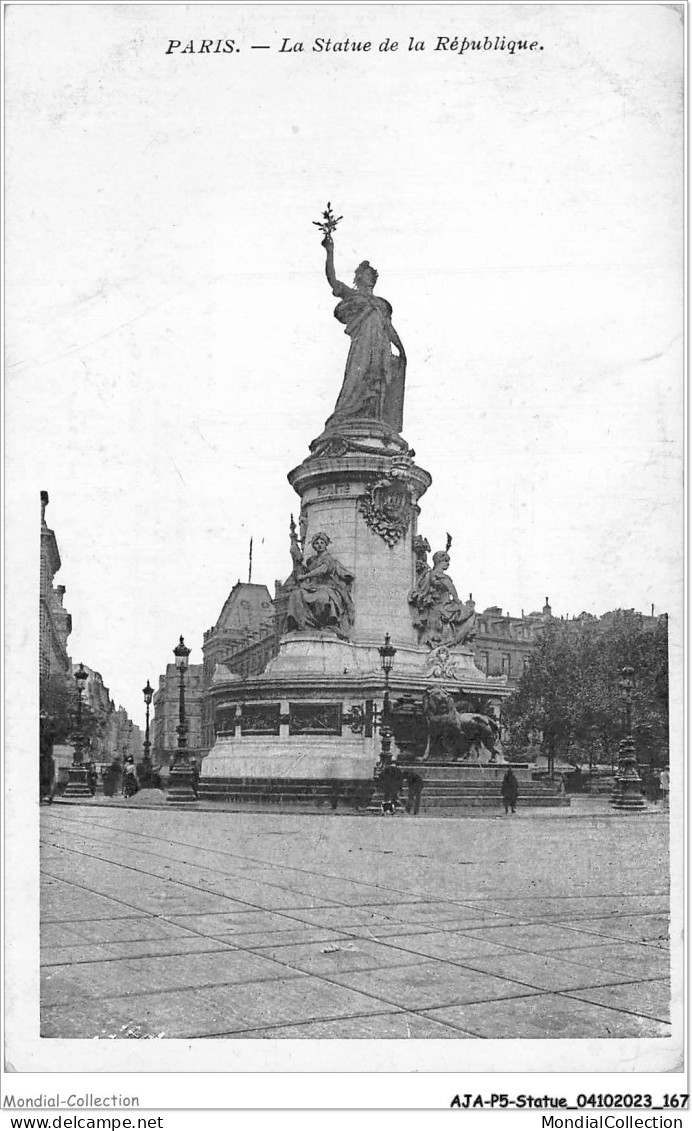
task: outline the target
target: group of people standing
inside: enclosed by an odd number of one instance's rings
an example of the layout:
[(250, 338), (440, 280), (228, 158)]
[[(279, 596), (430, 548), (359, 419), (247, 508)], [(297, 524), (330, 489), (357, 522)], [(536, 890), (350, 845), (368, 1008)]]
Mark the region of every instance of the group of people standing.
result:
[[(402, 771), (394, 760), (385, 766), (380, 774), (383, 796), (381, 807), (382, 814), (394, 814), (397, 808), (400, 791), (405, 784), (407, 788), (407, 797), (404, 805), (406, 813), (416, 816), (419, 812), (424, 782), (422, 777), (413, 770)], [(518, 780), (510, 766), (504, 775), (501, 786), (501, 798), (507, 815), (510, 811), (515, 814), (519, 793)]]
[(140, 784), (133, 756), (127, 754), (122, 765), (118, 759), (114, 760), (103, 772), (103, 783), (104, 795), (112, 797), (120, 793), (128, 799), (139, 791)]
[(648, 801), (656, 806), (661, 799), (665, 805), (668, 801), (670, 786), (670, 774), (667, 768), (661, 771), (653, 769), (644, 778), (643, 791)]
[(424, 783), (422, 777), (413, 770), (402, 771), (396, 762), (389, 762), (383, 769), (380, 777), (383, 793), (383, 799), (381, 807), (382, 814), (392, 814), (396, 811), (400, 791), (405, 784), (407, 788), (407, 799), (405, 803), (405, 810), (408, 814), (415, 815), (419, 813), (421, 797)]

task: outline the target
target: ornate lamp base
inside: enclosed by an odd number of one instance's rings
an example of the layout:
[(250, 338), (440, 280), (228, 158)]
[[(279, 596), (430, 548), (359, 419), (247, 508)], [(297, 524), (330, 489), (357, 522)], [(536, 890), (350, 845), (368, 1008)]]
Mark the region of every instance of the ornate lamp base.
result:
[(88, 780), (87, 768), (82, 765), (73, 765), (68, 768), (69, 778), (68, 783), (63, 794), (64, 798), (92, 797), (92, 792)]
[(621, 811), (643, 811), (646, 807), (641, 790), (641, 781), (637, 768), (633, 739), (629, 736), (621, 741), (620, 748), (620, 760), (613, 793), (610, 800), (611, 807)]
[(611, 806), (616, 809), (626, 811), (641, 811), (645, 809), (646, 805), (641, 793), (641, 784), (638, 780), (636, 784), (628, 782), (616, 782), (616, 786), (610, 801)]
[(194, 770), (188, 765), (180, 765), (171, 768), (166, 801), (170, 803), (196, 803), (198, 799), (193, 787), (194, 779)]

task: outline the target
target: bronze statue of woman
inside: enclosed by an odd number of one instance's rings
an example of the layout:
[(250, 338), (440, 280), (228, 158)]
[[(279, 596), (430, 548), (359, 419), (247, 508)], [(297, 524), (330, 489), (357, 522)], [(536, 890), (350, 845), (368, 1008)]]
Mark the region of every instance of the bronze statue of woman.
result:
[(315, 553), (303, 563), (300, 547), (292, 534), (292, 553), (294, 568), (291, 576), (287, 620), (287, 631), (324, 630), (334, 632), (342, 639), (346, 639), (354, 622), (354, 608), (351, 593), (353, 574), (327, 550), (332, 541), (327, 534), (321, 531), (312, 536), (311, 543)]
[(467, 604), (460, 600), (454, 582), (445, 574), (451, 562), (447, 550), (436, 552), (433, 556), (433, 567), (421, 571), (408, 599), (414, 610), (414, 623), (418, 629), (420, 643), (425, 643), (432, 649), (444, 644), (449, 645), (461, 644), (474, 639), (476, 627), (475, 605), (471, 602)]
[[(366, 418), (379, 420), (394, 432), (401, 432), (403, 425), (403, 405), (406, 357), (402, 343), (391, 322), (392, 307), (386, 300), (372, 294), (379, 274), (366, 260), (356, 268), (353, 288), (337, 279), (334, 266), (334, 245), (331, 233), (327, 230), (322, 243), (326, 250), (326, 276), (334, 295), (341, 300), (335, 308), (334, 315), (345, 327), (345, 332), (351, 339), (342, 388), (333, 413), (326, 423), (327, 429), (354, 419)], [(393, 345), (399, 353), (391, 351)]]

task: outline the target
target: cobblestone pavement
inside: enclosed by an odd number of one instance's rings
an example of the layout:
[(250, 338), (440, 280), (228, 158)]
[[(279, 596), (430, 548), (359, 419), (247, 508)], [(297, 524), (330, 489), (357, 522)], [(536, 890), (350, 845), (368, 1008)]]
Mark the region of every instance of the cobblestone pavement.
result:
[(569, 809), (441, 819), (178, 810), (64, 803), (42, 808), (42, 1036), (73, 1038), (585, 1038), (666, 1037), (670, 1033), (667, 812), (615, 815), (604, 801), (586, 801)]

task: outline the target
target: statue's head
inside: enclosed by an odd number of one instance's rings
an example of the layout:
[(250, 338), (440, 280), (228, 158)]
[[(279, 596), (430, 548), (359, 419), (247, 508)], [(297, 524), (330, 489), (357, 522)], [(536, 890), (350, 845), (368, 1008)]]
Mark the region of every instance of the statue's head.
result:
[(373, 289), (378, 279), (378, 273), (370, 264), (367, 260), (360, 263), (356, 269), (354, 275), (354, 283), (357, 289)]
[(319, 553), (325, 550), (331, 542), (331, 540), (327, 534), (323, 532), (317, 532), (311, 540), (312, 547)]
[(423, 702), (426, 707), (434, 713), (446, 713), (450, 706), (454, 706), (453, 696), (449, 690), (442, 686), (427, 689), (424, 694)]
[(433, 563), (434, 567), (440, 566), (443, 570), (448, 568), (450, 564), (450, 559), (449, 554), (445, 551), (438, 551), (433, 554)]

